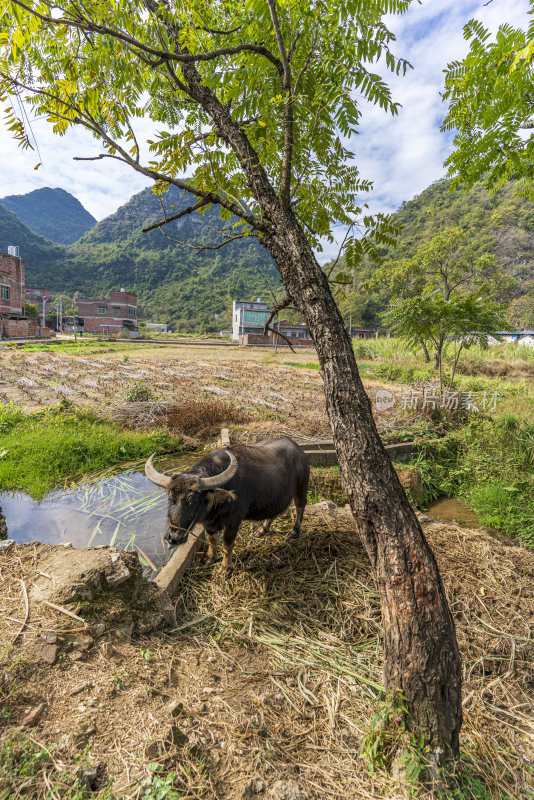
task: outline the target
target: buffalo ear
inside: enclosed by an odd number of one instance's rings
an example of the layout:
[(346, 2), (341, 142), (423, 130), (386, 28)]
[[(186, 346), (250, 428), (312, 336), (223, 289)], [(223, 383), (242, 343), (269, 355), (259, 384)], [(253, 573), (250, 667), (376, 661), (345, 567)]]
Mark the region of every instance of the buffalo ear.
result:
[(210, 492), (210, 498), (212, 505), (216, 505), (220, 503), (227, 502), (231, 501), (236, 499), (236, 495), (234, 491), (230, 491), (222, 489), (216, 489)]

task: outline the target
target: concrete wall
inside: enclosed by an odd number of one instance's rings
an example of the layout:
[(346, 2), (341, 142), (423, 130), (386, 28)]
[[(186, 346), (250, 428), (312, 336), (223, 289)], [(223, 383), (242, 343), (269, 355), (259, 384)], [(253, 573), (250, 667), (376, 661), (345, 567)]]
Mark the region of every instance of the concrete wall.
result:
[[(273, 340), (272, 336), (268, 336), (253, 334), (246, 334), (238, 339), (241, 345), (241, 338), (244, 346), (263, 345), (273, 346)], [(287, 337), (293, 346), (298, 346), (313, 347), (313, 341), (309, 339), (297, 337)], [(277, 346), (281, 346), (288, 347), (287, 342), (283, 339), (279, 339)]]

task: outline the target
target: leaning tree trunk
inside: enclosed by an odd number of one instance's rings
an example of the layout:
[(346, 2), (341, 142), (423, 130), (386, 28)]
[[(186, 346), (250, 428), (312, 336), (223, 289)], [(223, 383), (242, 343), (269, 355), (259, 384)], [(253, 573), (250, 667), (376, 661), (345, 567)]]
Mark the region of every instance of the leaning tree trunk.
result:
[(280, 210), (275, 222), (277, 233), (264, 237), (264, 243), (273, 256), (291, 300), (303, 313), (316, 348), (321, 366), (329, 420), (340, 465), (343, 484), (349, 499), (359, 533), (374, 569), (380, 593), (385, 647), (384, 679), (387, 693), (400, 690), (408, 703), (408, 725), (411, 730), (423, 736), (437, 762), (458, 753), (461, 722), (461, 671), (454, 624), (435, 559), (378, 434), (369, 400), (360, 379), (351, 343), (325, 276), (292, 212)]
[(343, 479), (359, 532), (375, 571), (380, 592), (385, 644), (385, 685), (387, 691), (400, 690), (409, 702), (408, 723), (413, 731), (423, 736), (436, 758), (458, 752), (461, 721), (461, 686), (460, 663), (453, 622), (435, 560), (378, 435), (367, 396), (359, 377), (351, 342), (329, 288), (327, 280), (315, 258), (305, 235), (292, 212), (281, 202), (250, 143), (228, 110), (203, 83), (193, 64), (183, 64), (181, 68), (190, 96), (206, 110), (233, 149), (242, 167), (251, 191), (265, 213), (268, 223), (259, 227), (260, 237), (273, 256), (291, 301), (302, 311), (310, 330), (321, 364), (328, 414)]

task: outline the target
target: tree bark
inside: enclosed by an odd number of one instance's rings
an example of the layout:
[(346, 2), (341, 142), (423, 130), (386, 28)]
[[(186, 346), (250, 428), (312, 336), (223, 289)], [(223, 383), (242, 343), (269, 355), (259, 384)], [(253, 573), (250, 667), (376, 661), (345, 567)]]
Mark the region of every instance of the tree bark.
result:
[(378, 434), (369, 400), (360, 379), (351, 343), (325, 276), (314, 256), (305, 235), (291, 211), (280, 210), (273, 220), (276, 232), (263, 238), (276, 263), (291, 300), (303, 313), (317, 351), (322, 372), (328, 414), (344, 485), (361, 538), (373, 566), (380, 591), (385, 650), (384, 679), (387, 693), (399, 690), (408, 702), (408, 727), (423, 737), (437, 762), (458, 754), (462, 718), (460, 661), (453, 621), (435, 559)]
[(421, 339), (420, 343), (421, 343), (422, 348), (424, 355), (426, 363), (430, 362), (430, 355), (427, 347), (425, 341)]

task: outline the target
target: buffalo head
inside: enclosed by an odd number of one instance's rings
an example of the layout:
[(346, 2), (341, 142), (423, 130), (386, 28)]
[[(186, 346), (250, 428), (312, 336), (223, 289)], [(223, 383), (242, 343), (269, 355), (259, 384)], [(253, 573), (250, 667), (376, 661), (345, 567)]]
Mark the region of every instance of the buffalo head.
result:
[(204, 522), (211, 509), (216, 503), (234, 498), (233, 493), (219, 489), (234, 476), (238, 467), (237, 459), (232, 453), (226, 451), (230, 459), (230, 464), (224, 471), (217, 475), (206, 477), (187, 472), (169, 476), (158, 472), (153, 465), (154, 454), (150, 456), (145, 465), (145, 473), (151, 482), (166, 489), (168, 494), (168, 517), (169, 525), (165, 538), (170, 544), (179, 545), (186, 541), (189, 533), (195, 524)]

